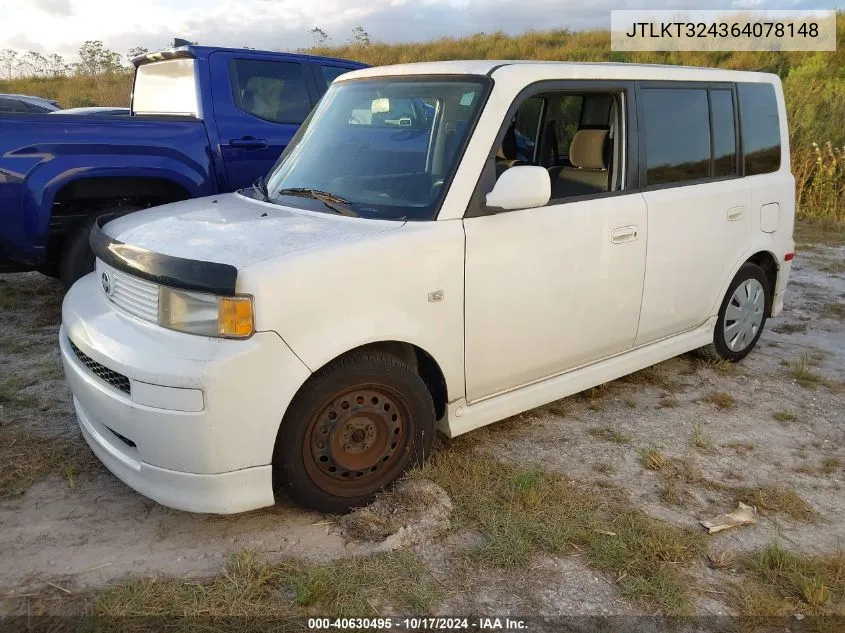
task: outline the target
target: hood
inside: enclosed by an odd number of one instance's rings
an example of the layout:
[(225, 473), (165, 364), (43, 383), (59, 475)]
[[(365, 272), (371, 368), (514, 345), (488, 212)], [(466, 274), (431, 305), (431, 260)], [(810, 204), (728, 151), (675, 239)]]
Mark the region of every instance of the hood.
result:
[(227, 264), (239, 269), (268, 259), (293, 253), (343, 243), (401, 227), (404, 222), (345, 217), (323, 212), (302, 210), (252, 199), (235, 193), (196, 199), (156, 207), (122, 216), (105, 224), (102, 230), (108, 236), (123, 243), (160, 254), (187, 259)]

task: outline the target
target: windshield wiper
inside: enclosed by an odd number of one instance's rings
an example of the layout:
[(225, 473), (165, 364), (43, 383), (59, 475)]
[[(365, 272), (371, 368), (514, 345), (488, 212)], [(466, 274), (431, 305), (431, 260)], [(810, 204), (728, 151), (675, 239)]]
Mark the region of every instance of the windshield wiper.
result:
[(257, 178), (253, 185), (253, 189), (258, 193), (262, 201), (266, 202), (270, 202), (265, 176), (262, 175)]
[(350, 202), (343, 198), (331, 193), (311, 188), (297, 187), (295, 188), (288, 188), (279, 190), (277, 195), (287, 195), (305, 197), (318, 200), (337, 213), (349, 217), (359, 217), (359, 214), (354, 211), (348, 206)]

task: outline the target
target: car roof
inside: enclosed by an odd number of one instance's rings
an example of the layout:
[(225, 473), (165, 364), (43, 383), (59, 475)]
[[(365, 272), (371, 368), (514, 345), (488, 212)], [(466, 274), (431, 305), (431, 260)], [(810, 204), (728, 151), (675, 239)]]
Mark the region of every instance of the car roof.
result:
[(299, 59), (303, 61), (334, 62), (353, 68), (368, 68), (368, 64), (352, 60), (346, 59), (298, 53), (239, 48), (216, 47), (208, 46), (188, 45), (147, 53), (132, 59), (132, 63), (137, 66), (141, 64), (162, 59), (184, 57), (204, 59), (216, 52), (237, 53), (247, 55), (262, 55), (283, 57), (287, 59)]
[(50, 104), (54, 106), (57, 102), (53, 100), (36, 96), (19, 94), (5, 93), (0, 93), (0, 97), (7, 98), (11, 98), (20, 100), (38, 102)]
[(498, 60), (457, 60), (437, 62), (424, 62), (373, 67), (354, 71), (341, 76), (334, 81), (347, 81), (369, 77), (416, 75), (471, 75), (494, 76), (503, 72), (510, 75), (515, 71), (546, 79), (604, 79), (686, 81), (759, 81), (772, 82), (777, 81), (777, 76), (773, 74), (712, 68), (671, 65), (618, 63), (610, 62), (574, 62)]

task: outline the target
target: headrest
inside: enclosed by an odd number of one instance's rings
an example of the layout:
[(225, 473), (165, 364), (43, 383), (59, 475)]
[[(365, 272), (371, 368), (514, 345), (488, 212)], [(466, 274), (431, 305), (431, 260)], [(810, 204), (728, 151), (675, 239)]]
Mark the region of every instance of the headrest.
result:
[(605, 148), (608, 138), (608, 130), (598, 129), (582, 129), (575, 134), (570, 146), (569, 159), (573, 166), (586, 169), (606, 169)]
[(502, 143), (497, 153), (497, 157), (501, 159), (514, 160), (518, 158), (518, 150), (516, 134), (513, 125), (507, 129), (502, 141)]

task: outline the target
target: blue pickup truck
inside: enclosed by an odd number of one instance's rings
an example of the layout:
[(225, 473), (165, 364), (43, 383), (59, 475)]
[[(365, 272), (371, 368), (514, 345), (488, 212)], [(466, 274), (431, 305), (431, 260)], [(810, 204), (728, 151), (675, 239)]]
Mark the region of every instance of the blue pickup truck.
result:
[(365, 66), (353, 61), (295, 54), (193, 46), (183, 46), (133, 59), (136, 68), (130, 117), (23, 114), (0, 114), (0, 272), (35, 270), (60, 278), (67, 286), (94, 267), (88, 242), (89, 228), (96, 217), (108, 212), (126, 212), (170, 202), (245, 188), (268, 171), (335, 76)]

